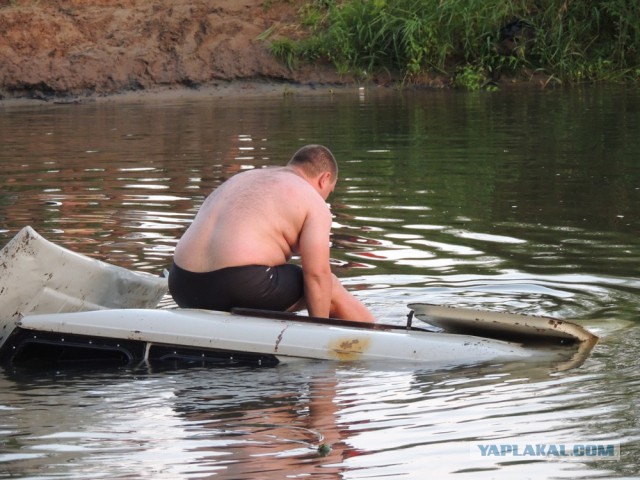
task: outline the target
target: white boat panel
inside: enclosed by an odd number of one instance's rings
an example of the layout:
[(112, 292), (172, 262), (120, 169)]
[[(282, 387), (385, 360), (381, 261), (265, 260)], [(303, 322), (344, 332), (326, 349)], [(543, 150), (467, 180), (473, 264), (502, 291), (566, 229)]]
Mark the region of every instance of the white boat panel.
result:
[(535, 339), (561, 339), (582, 342), (597, 342), (596, 336), (578, 324), (569, 321), (540, 316), (527, 315), (504, 312), (483, 311), (465, 308), (418, 303), (412, 303), (407, 306), (413, 310), (417, 318), (432, 325), (442, 328), (446, 332), (471, 334), (517, 341), (522, 338)]
[(45, 239), (30, 227), (25, 227), (8, 243), (0, 251), (0, 347), (21, 315), (40, 313), (67, 312), (114, 308), (154, 308), (167, 291), (167, 279), (136, 272), (87, 257), (59, 246)]
[(323, 325), (291, 320), (279, 320), (200, 310), (180, 309), (151, 310), (147, 309), (119, 309), (65, 314), (43, 314), (24, 317), (19, 324), (22, 329), (80, 335), (139, 340), (153, 343), (276, 355), (280, 358), (291, 357), (346, 361), (359, 360), (397, 360), (446, 365), (468, 364), (498, 359), (530, 359), (535, 353), (517, 344), (471, 336), (412, 331), (402, 329), (384, 330)]

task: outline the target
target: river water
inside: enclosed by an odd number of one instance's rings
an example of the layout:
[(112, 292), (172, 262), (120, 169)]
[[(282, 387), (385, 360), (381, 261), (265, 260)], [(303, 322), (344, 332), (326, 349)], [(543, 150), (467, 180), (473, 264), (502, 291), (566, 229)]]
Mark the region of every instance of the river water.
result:
[[(319, 142), (331, 148), (340, 163), (340, 182), (329, 202), (334, 215), (332, 261), (335, 273), (386, 323), (402, 323), (412, 301), (573, 319), (602, 337), (583, 365), (566, 371), (547, 364), (483, 364), (439, 371), (418, 365), (378, 365), (319, 362), (290, 363), (271, 368), (116, 368), (85, 370), (0, 370), (0, 478), (151, 478), (156, 479), (337, 478), (638, 478), (640, 449), (639, 313), (640, 309), (640, 93), (637, 89), (609, 88), (478, 93), (428, 91), (404, 92), (371, 89), (333, 92), (321, 86), (313, 93), (287, 89), (278, 94), (227, 97), (223, 94), (65, 105), (0, 106), (0, 239), (2, 245), (26, 224), (58, 244), (113, 264), (157, 274), (169, 265), (175, 243), (209, 192), (232, 175), (247, 169), (284, 164), (300, 145)], [(479, 446), (514, 445), (619, 446), (619, 457), (599, 456), (479, 455)]]

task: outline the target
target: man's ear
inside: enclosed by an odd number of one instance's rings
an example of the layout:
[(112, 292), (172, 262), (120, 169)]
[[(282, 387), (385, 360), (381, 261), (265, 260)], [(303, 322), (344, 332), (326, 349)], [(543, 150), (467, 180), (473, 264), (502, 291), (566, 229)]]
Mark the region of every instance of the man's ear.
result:
[(331, 173), (327, 171), (328, 172), (324, 172), (319, 176), (318, 180), (319, 188), (323, 189), (329, 185), (331, 184), (332, 177)]

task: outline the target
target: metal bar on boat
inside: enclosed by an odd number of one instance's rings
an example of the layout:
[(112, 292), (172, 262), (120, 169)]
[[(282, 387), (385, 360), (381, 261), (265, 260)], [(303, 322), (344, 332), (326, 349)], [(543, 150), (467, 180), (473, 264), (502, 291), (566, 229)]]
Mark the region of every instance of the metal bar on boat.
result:
[(306, 316), (291, 312), (285, 312), (246, 308), (234, 308), (230, 311), (234, 315), (273, 319), (305, 323), (356, 328), (385, 331), (392, 330), (408, 330), (428, 332), (431, 330), (416, 327), (378, 323), (363, 322), (325, 317)]

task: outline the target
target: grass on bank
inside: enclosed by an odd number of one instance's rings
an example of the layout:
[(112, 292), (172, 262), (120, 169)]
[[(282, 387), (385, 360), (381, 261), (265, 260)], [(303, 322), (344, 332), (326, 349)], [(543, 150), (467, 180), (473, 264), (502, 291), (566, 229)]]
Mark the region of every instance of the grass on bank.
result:
[(435, 72), (448, 75), (453, 85), (473, 90), (490, 84), (504, 74), (515, 76), (542, 72), (550, 79), (563, 83), (639, 81), (640, 77), (640, 2), (636, 0), (596, 0), (592, 1), (562, 0), (512, 1), (498, 0), (310, 0), (299, 9), (301, 23), (308, 33), (301, 41), (282, 37), (271, 42), (271, 52), (292, 68), (299, 62), (328, 61), (333, 63), (340, 72), (359, 72), (367, 75), (380, 70), (397, 71), (408, 81), (422, 74)]

